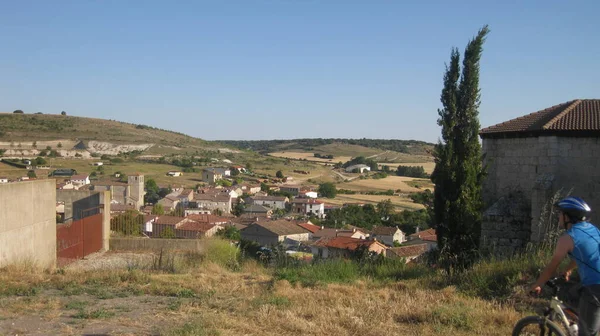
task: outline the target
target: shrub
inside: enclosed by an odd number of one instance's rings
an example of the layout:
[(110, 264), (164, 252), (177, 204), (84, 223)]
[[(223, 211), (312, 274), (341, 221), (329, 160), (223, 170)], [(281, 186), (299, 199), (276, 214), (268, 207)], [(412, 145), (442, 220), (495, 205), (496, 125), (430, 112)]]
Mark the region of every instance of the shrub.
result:
[(218, 238), (211, 238), (206, 240), (205, 248), (205, 252), (206, 260), (231, 269), (235, 270), (239, 269), (240, 265), (240, 251), (237, 247), (233, 245), (228, 241)]

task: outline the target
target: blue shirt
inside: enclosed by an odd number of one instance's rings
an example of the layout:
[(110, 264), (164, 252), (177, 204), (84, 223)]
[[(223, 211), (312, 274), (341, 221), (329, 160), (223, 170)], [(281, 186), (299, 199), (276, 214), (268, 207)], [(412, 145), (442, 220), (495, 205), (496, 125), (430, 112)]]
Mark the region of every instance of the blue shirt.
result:
[(580, 222), (573, 225), (566, 233), (573, 239), (574, 246), (573, 251), (569, 253), (572, 259), (576, 261), (578, 269), (578, 273), (581, 279), (581, 283), (586, 286), (596, 284), (600, 284), (600, 230), (590, 223), (588, 222)]

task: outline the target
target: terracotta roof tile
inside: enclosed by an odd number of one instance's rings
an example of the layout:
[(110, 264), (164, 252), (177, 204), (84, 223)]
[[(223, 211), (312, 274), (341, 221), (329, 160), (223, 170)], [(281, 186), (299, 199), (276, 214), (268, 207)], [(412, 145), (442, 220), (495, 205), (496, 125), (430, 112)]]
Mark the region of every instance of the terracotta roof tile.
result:
[(219, 216), (212, 215), (206, 214), (191, 214), (193, 215), (188, 215), (186, 218), (190, 219), (197, 222), (201, 222), (213, 224), (228, 223), (229, 219)]
[(389, 254), (392, 254), (398, 257), (409, 257), (418, 256), (426, 252), (427, 252), (427, 244), (415, 244), (417, 245), (413, 245), (397, 247), (389, 248), (388, 251)]
[(296, 225), (298, 225), (303, 228), (313, 233), (317, 232), (317, 231), (321, 230), (321, 227), (318, 226), (310, 223), (300, 223)]
[(319, 246), (332, 248), (343, 249), (355, 250), (361, 246), (365, 246), (369, 247), (374, 244), (379, 243), (373, 240), (368, 240), (346, 237), (335, 237), (331, 238), (322, 238), (318, 240), (318, 241), (314, 243), (315, 246)]
[(154, 222), (157, 224), (161, 224), (174, 225), (181, 222), (181, 221), (185, 220), (185, 217), (173, 216), (159, 216), (157, 220)]
[(271, 221), (265, 222), (257, 222), (253, 223), (250, 227), (254, 225), (260, 226), (280, 236), (284, 235), (288, 235), (308, 233), (309, 231), (297, 225), (296, 223), (284, 219), (282, 220)]
[(481, 137), (492, 136), (496, 134), (517, 133), (548, 133), (582, 131), (587, 131), (600, 132), (600, 99), (584, 99), (582, 100), (575, 100), (556, 105), (533, 113), (482, 129), (480, 132)]
[(177, 229), (182, 230), (197, 231), (202, 232), (206, 232), (215, 227), (216, 225), (204, 222), (189, 221), (182, 224), (176, 227)]
[(429, 229), (412, 234), (408, 237), (414, 238), (418, 238), (422, 240), (427, 241), (437, 242), (437, 237), (435, 229), (431, 228)]

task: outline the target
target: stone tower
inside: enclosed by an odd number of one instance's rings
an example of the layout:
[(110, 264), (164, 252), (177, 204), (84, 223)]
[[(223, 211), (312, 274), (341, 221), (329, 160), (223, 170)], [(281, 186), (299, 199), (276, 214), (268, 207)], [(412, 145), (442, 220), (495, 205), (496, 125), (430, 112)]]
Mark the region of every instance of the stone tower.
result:
[(128, 176), (128, 183), (129, 195), (126, 196), (130, 203), (135, 206), (139, 210), (144, 204), (145, 186), (145, 182), (144, 175), (137, 173)]

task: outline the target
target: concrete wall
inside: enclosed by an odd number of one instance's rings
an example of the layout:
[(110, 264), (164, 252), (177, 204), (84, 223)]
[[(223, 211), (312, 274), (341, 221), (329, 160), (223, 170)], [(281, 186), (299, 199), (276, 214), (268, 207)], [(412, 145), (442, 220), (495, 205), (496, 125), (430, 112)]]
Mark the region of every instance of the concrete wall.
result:
[(81, 219), (83, 215), (84, 217), (95, 213), (86, 210), (94, 208), (101, 207), (104, 214), (103, 233), (103, 250), (105, 251), (109, 250), (110, 230), (110, 209), (111, 195), (109, 191), (65, 190), (56, 190), (56, 201), (65, 203), (65, 223)]
[(4, 184), (0, 184), (0, 267), (15, 263), (26, 262), (34, 262), (37, 266), (50, 269), (55, 267), (56, 261), (56, 196), (54, 179), (48, 179)]
[(203, 250), (204, 241), (197, 239), (168, 239), (136, 238), (118, 238), (112, 237), (110, 241), (111, 250), (118, 251), (154, 251), (163, 249), (168, 250), (195, 251), (199, 252)]
[(593, 211), (592, 218), (595, 213), (600, 213), (600, 158), (600, 138), (577, 137), (538, 136), (540, 137), (496, 139), (483, 138), (484, 165), (487, 165), (487, 175), (483, 185), (483, 197), (486, 210), (502, 197), (515, 192), (521, 192), (526, 200), (530, 207), (530, 239), (535, 242), (544, 238), (544, 231), (540, 224), (540, 215), (543, 211), (544, 206), (550, 202), (552, 196), (562, 189), (565, 193), (572, 190), (571, 195), (581, 197), (589, 203)]

